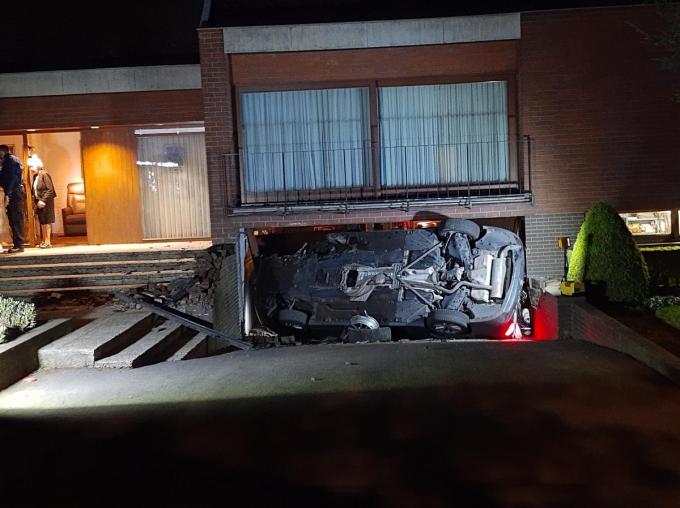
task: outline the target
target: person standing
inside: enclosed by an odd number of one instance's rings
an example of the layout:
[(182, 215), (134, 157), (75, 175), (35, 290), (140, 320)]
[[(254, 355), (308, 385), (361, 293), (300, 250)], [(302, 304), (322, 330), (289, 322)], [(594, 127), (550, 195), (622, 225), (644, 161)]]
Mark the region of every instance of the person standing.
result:
[(24, 252), (24, 213), (26, 196), (23, 181), (23, 166), (20, 160), (10, 153), (9, 146), (2, 144), (0, 147), (0, 157), (2, 160), (2, 171), (0, 171), (0, 185), (4, 190), (7, 215), (12, 234), (13, 247), (9, 249), (9, 253)]
[(30, 168), (34, 172), (32, 189), (36, 212), (40, 225), (42, 241), (39, 246), (41, 248), (51, 248), (51, 239), (52, 225), (55, 221), (54, 200), (56, 194), (51, 177), (43, 166), (35, 166)]

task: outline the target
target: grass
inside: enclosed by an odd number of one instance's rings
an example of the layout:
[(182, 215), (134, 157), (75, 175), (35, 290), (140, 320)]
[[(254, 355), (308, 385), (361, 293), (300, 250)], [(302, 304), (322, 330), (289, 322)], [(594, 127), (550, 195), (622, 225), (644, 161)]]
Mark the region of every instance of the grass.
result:
[(673, 327), (680, 330), (680, 305), (673, 305), (666, 307), (662, 308), (656, 311), (656, 317), (660, 319), (668, 324)]

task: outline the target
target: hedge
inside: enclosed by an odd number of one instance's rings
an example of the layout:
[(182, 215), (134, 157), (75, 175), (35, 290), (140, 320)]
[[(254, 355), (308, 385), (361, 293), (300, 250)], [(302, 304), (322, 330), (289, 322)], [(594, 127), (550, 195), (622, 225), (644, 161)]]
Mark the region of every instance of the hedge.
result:
[(607, 286), (607, 297), (614, 302), (640, 302), (647, 296), (649, 285), (649, 272), (644, 259), (625, 223), (616, 210), (607, 203), (598, 202), (588, 211), (579, 232), (571, 255), (568, 276), (569, 280), (583, 281), (605, 281)]

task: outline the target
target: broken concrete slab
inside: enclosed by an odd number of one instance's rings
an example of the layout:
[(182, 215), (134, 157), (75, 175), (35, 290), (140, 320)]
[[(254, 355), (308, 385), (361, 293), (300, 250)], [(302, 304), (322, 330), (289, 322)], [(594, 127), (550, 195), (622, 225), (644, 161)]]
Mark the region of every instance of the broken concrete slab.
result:
[(95, 368), (134, 368), (157, 363), (166, 359), (180, 348), (185, 341), (183, 337), (184, 328), (180, 323), (164, 322), (153, 329), (141, 338), (115, 355), (109, 356), (95, 362)]
[(10, 342), (0, 345), (0, 390), (4, 389), (39, 368), (38, 350), (47, 344), (69, 333), (72, 329), (72, 323), (70, 319), (53, 319), (23, 334)]
[(209, 352), (209, 338), (206, 334), (198, 333), (193, 337), (173, 355), (167, 361), (178, 361), (199, 358), (208, 356)]
[(96, 360), (112, 355), (117, 353), (150, 331), (154, 318), (152, 313), (140, 311), (130, 311), (114, 314), (94, 321), (58, 340), (40, 349), (38, 353), (40, 363), (40, 367), (48, 369), (93, 367)]

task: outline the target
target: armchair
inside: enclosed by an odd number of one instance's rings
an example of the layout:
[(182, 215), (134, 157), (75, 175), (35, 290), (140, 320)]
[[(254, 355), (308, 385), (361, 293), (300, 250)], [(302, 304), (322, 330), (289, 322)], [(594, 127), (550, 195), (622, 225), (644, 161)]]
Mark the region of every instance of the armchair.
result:
[(86, 202), (84, 182), (67, 184), (67, 207), (62, 209), (62, 215), (64, 231), (64, 236), (83, 236), (87, 235), (86, 220)]

